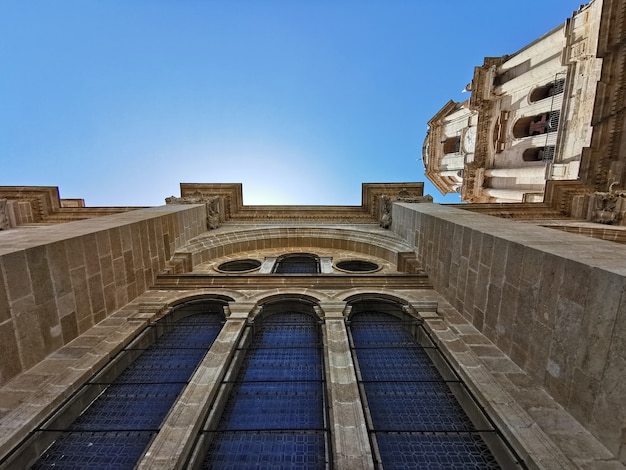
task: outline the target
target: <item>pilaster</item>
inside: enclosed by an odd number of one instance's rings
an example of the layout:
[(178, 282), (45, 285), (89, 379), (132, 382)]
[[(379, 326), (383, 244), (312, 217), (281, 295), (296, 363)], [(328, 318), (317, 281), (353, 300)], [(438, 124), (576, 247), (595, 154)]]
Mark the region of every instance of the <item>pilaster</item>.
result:
[(215, 341), (168, 415), (160, 430), (137, 467), (139, 469), (183, 469), (195, 442), (195, 436), (199, 433), (207, 414), (217, 395), (222, 381), (229, 366), (247, 322), (247, 318), (255, 307), (254, 303), (233, 303), (227, 308), (228, 318)]
[(320, 304), (321, 309), (324, 313), (325, 322), (324, 327), (327, 346), (326, 351), (329, 403), (334, 454), (334, 467), (342, 469), (374, 469), (371, 447), (365, 423), (365, 418), (359, 392), (353, 360), (351, 355), (344, 315), (348, 314), (345, 302), (325, 302)]

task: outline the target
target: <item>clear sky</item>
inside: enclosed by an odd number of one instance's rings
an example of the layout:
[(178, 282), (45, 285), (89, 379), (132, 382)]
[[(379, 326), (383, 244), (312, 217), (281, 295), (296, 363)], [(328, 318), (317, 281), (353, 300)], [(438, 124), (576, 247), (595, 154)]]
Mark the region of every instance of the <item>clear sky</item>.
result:
[(61, 197), (84, 198), (89, 206), (162, 204), (166, 196), (179, 194), (179, 182), (242, 182), (245, 204), (360, 204), (362, 182), (426, 181), (426, 191), (442, 202), (458, 202), (458, 196), (445, 198), (426, 180), (420, 158), (427, 122), (450, 98), (460, 102), (468, 97), (461, 92), (485, 57), (510, 54), (562, 23), (583, 1), (551, 0), (539, 3), (517, 0), (123, 0), (0, 0), (0, 185), (59, 185)]

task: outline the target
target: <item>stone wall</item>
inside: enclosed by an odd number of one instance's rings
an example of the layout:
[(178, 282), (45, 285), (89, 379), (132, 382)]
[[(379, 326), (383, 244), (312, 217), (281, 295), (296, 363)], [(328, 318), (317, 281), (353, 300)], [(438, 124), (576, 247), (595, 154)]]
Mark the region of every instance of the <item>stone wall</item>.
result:
[(549, 394), (589, 430), (616, 456), (625, 462), (626, 384), (623, 379), (626, 361), (626, 248), (622, 245), (439, 205), (396, 203), (393, 209), (393, 230), (415, 246), (418, 261), (428, 274), (436, 290), (481, 332), (527, 373), (539, 382)]
[(166, 206), (57, 225), (13, 229), (0, 232), (0, 384), (38, 363), (45, 357), (81, 334), (142, 293), (148, 288), (176, 250), (206, 229), (206, 210), (204, 206)]

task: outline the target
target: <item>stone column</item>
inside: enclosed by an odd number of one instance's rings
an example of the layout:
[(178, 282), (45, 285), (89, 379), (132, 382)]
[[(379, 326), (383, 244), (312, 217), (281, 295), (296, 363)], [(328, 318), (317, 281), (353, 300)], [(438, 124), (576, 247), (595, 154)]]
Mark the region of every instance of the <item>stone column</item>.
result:
[(212, 346), (178, 399), (146, 453), (136, 468), (146, 470), (183, 468), (191, 452), (195, 439), (201, 428), (217, 393), (246, 325), (247, 319), (255, 307), (255, 303), (244, 302), (229, 304), (230, 315)]
[(324, 313), (325, 321), (324, 329), (325, 335), (328, 370), (327, 370), (331, 433), (333, 442), (334, 462), (334, 467), (341, 469), (374, 469), (374, 464), (368, 435), (353, 362), (350, 350), (347, 332), (344, 319), (345, 302), (325, 302), (320, 305)]

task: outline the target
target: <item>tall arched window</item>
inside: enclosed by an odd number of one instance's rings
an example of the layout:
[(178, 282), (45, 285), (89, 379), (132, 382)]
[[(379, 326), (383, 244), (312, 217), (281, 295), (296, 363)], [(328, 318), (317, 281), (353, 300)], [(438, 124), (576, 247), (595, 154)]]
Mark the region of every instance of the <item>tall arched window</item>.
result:
[(320, 272), (320, 267), (319, 258), (315, 255), (304, 253), (298, 253), (296, 254), (290, 254), (282, 256), (277, 260), (273, 270), (274, 273), (279, 274), (315, 274)]
[(522, 157), (524, 161), (551, 161), (554, 159), (555, 147), (553, 146), (545, 146), (543, 147), (532, 147), (524, 150)]
[(515, 138), (520, 138), (554, 132), (558, 129), (560, 115), (560, 111), (550, 111), (533, 117), (523, 117), (517, 120), (514, 125), (512, 131)]
[(209, 422), (201, 437), (201, 445), (207, 452), (203, 468), (235, 468), (239, 470), (265, 468), (298, 469), (328, 469), (330, 449), (325, 406), (325, 387), (320, 326), (310, 307), (284, 305), (276, 305), (272, 313), (257, 321), (243, 341), (242, 364), (232, 377), (224, 383), (224, 391), (229, 395), (218, 423)]
[(367, 423), (376, 461), (386, 469), (405, 468), (495, 469), (500, 468), (516, 468), (516, 463), (506, 451), (490, 421), (481, 413), (457, 375), (449, 367), (418, 321), (401, 318), (402, 312), (396, 305), (373, 301), (365, 301), (354, 304), (349, 328), (363, 403), (366, 408)]
[[(184, 304), (162, 320), (149, 326), (148, 330), (121, 352), (110, 365), (84, 386), (71, 406), (58, 413), (59, 418), (38, 430), (39, 443), (56, 440), (34, 465), (34, 469), (53, 468), (125, 468), (132, 469), (153, 437), (159, 430), (163, 420), (218, 334), (224, 321), (223, 306), (226, 302), (213, 301)], [(60, 420), (71, 421), (71, 414), (79, 415), (68, 427), (59, 429)], [(89, 405), (83, 412), (80, 403)]]
[(565, 79), (559, 79), (551, 82), (543, 86), (540, 86), (532, 90), (529, 96), (529, 100), (531, 103), (554, 96), (558, 94), (563, 93), (564, 89)]

